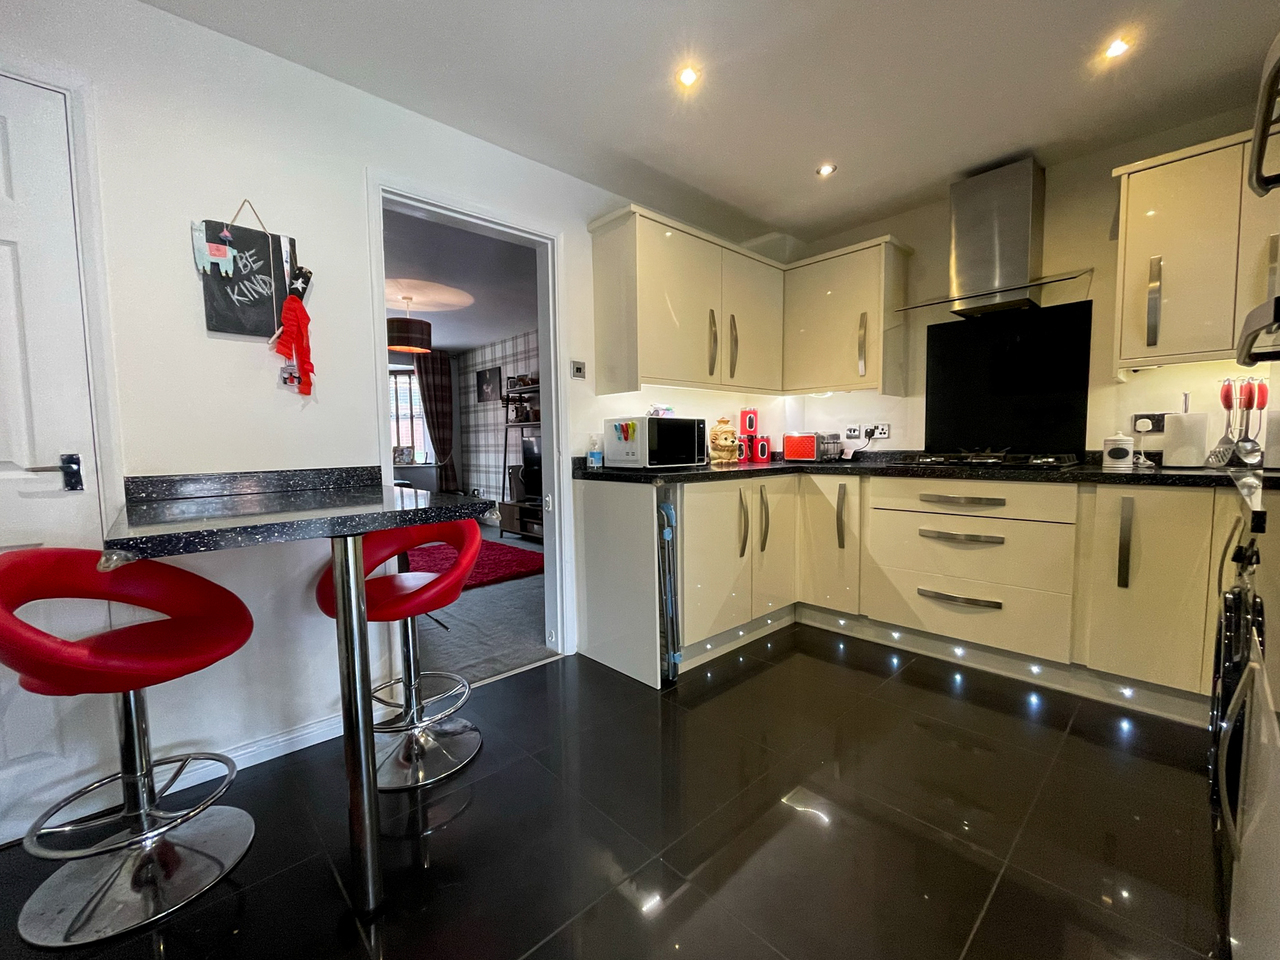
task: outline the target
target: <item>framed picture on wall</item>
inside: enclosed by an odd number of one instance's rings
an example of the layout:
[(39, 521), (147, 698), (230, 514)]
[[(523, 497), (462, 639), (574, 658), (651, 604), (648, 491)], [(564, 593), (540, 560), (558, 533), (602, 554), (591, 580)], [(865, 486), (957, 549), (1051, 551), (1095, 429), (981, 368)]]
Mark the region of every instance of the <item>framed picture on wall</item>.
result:
[(476, 372), (477, 383), (477, 402), (498, 402), (501, 398), (501, 367), (493, 367)]

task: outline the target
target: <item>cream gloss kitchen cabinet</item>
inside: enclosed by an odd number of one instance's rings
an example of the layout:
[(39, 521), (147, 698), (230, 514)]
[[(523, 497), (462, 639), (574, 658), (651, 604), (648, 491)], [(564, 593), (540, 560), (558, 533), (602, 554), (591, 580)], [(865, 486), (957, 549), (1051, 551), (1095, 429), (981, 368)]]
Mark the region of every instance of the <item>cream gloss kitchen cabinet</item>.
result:
[(797, 569), (796, 600), (846, 614), (858, 614), (860, 609), (860, 476), (801, 475), (799, 479), (797, 533)]
[(681, 486), (680, 531), (680, 602), (683, 644), (687, 647), (795, 602), (796, 524), (797, 476), (783, 476), (754, 481), (712, 481)]
[(1206, 627), (1206, 595), (1209, 585), (1214, 515), (1214, 490), (1131, 485), (1099, 486), (1091, 494), (1082, 487), (1080, 546), (1083, 623), (1081, 659), (1094, 670), (1194, 692), (1207, 693), (1203, 668)]
[(743, 251), (733, 250), (691, 229), (632, 208), (593, 224), (593, 264), (596, 335), (596, 393), (637, 391), (642, 383), (774, 391), (781, 387), (781, 359), (783, 282), (781, 268)]
[(894, 312), (903, 304), (906, 251), (889, 237), (789, 265), (785, 274), (782, 387), (785, 392), (843, 391), (874, 389), (885, 395), (906, 395), (906, 329), (904, 315)]

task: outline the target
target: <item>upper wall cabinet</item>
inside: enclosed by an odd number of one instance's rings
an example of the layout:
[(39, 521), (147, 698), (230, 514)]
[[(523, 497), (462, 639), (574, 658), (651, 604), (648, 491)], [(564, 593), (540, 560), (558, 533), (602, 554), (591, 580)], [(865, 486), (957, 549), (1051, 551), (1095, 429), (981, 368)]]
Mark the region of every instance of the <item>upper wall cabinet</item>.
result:
[(887, 238), (840, 254), (799, 263), (786, 270), (782, 389), (797, 392), (872, 389), (898, 397), (906, 394), (905, 316), (894, 312), (904, 302), (904, 250)]
[(1248, 188), (1243, 174), (1248, 152), (1245, 135), (1237, 135), (1115, 170), (1121, 181), (1121, 213), (1115, 363), (1122, 369), (1234, 357), (1234, 344), (1243, 316), (1266, 297), (1269, 283), (1274, 284), (1276, 244), (1271, 238), (1280, 233), (1280, 197), (1257, 198)]
[(641, 383), (775, 391), (781, 388), (781, 361), (783, 281), (781, 268), (727, 248), (668, 223), (632, 211), (598, 224), (594, 230), (593, 257), (596, 334), (596, 388), (600, 394), (638, 390)]

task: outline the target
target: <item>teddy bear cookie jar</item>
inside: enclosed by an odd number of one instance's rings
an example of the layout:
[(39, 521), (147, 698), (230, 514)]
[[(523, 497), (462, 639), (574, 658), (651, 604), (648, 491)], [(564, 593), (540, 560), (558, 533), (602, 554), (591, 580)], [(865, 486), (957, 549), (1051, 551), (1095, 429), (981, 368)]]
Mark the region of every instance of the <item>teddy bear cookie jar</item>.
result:
[(729, 418), (721, 417), (710, 431), (709, 446), (710, 461), (711, 465), (737, 464), (739, 456), (738, 441), (736, 430), (731, 425)]

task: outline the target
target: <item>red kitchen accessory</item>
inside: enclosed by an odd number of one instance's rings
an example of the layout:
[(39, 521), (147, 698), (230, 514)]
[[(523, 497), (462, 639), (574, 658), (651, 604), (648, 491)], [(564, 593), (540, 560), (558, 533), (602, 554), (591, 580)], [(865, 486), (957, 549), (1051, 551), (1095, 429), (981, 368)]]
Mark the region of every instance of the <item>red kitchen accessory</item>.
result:
[(1227, 413), (1225, 432), (1206, 459), (1206, 464), (1215, 467), (1224, 467), (1229, 460), (1234, 449), (1235, 441), (1233, 430), (1233, 418), (1235, 403), (1235, 383), (1230, 379), (1225, 379), (1220, 389), (1220, 400)]
[(770, 438), (766, 436), (754, 437), (752, 448), (751, 461), (758, 463), (769, 463), (771, 455), (771, 447)]
[(737, 441), (737, 458), (738, 462), (748, 462), (750, 453), (750, 445), (749, 441), (754, 438), (746, 438), (740, 436)]
[(759, 433), (758, 412), (757, 408), (742, 408), (740, 414), (740, 427), (738, 433), (739, 436), (755, 436)]
[(1268, 392), (1267, 385), (1263, 381), (1250, 378), (1242, 384), (1240, 392), (1240, 404), (1244, 411), (1244, 418), (1241, 436), (1236, 445), (1236, 453), (1245, 464), (1252, 466), (1260, 463), (1263, 456), (1262, 447), (1250, 434), (1252, 412), (1255, 408), (1260, 411), (1265, 408)]
[(783, 439), (783, 456), (785, 460), (799, 460), (816, 461), (818, 457), (818, 442), (816, 433), (785, 433)]

